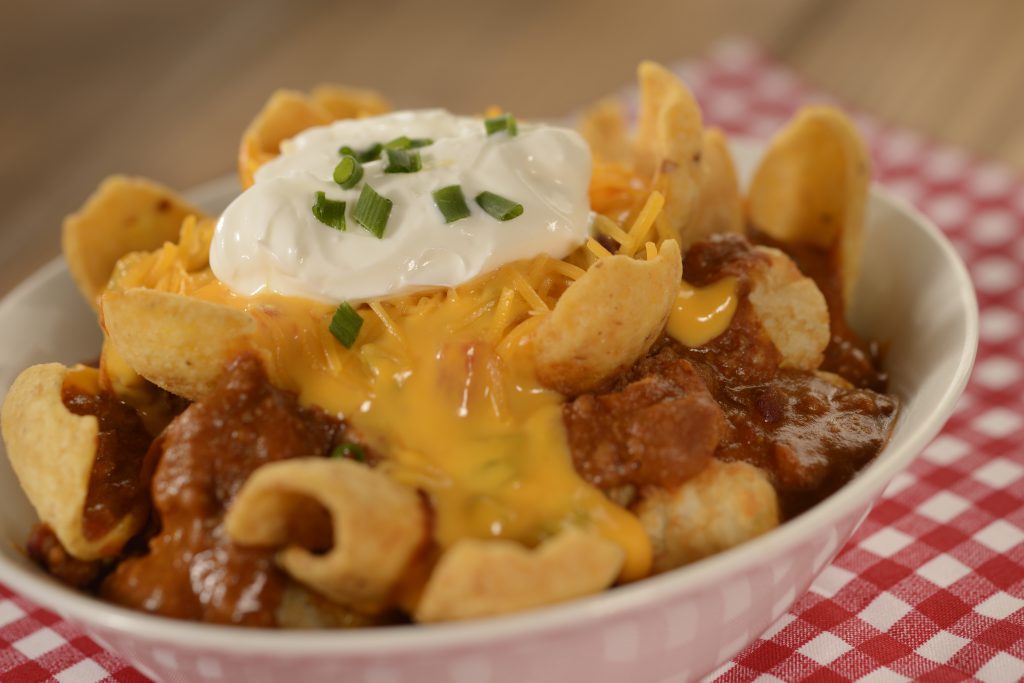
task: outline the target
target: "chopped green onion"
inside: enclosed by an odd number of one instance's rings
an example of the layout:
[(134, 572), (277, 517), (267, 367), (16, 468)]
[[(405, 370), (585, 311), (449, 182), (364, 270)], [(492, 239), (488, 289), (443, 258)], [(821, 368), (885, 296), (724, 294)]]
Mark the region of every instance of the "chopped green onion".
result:
[(330, 458), (336, 458), (351, 459), (360, 462), (366, 462), (366, 457), (364, 449), (358, 444), (350, 442), (346, 442), (333, 448), (330, 454)]
[(346, 202), (327, 199), (324, 192), (318, 191), (316, 194), (315, 204), (311, 207), (313, 215), (321, 222), (331, 227), (342, 231), (346, 230), (346, 222), (345, 218)]
[(378, 238), (382, 238), (388, 221), (393, 204), (391, 200), (379, 194), (367, 183), (363, 188), (354, 210), (353, 217), (357, 222)]
[(522, 205), (516, 202), (510, 200), (488, 191), (484, 191), (477, 195), (475, 199), (476, 203), (486, 212), (494, 218), (500, 221), (507, 221), (515, 218), (521, 215), (524, 210)]
[(422, 161), (419, 153), (397, 149), (386, 148), (386, 152), (388, 160), (388, 164), (383, 171), (386, 173), (413, 173), (422, 170)]
[(350, 189), (354, 187), (362, 177), (364, 172), (361, 164), (353, 155), (345, 155), (334, 169), (333, 176), (334, 181), (344, 189)]
[(343, 302), (337, 309), (333, 316), (329, 326), (329, 330), (338, 340), (343, 345), (347, 348), (351, 348), (355, 341), (358, 335), (363, 322), (362, 318), (353, 308), (348, 302)]
[(384, 144), (384, 148), (388, 150), (403, 150), (411, 148), (411, 139), (406, 136), (400, 136), (389, 141)]
[(510, 137), (516, 136), (518, 132), (517, 123), (515, 117), (508, 113), (494, 117), (485, 119), (485, 128), (488, 136), (502, 132), (507, 132)]
[(383, 150), (383, 146), (379, 143), (375, 143), (362, 152), (354, 150), (350, 145), (342, 146), (339, 150), (339, 154), (351, 156), (361, 163), (367, 163), (378, 160)]
[(384, 144), (384, 149), (401, 150), (405, 150), (425, 147), (433, 144), (433, 140), (429, 138), (410, 138), (406, 136), (400, 136)]
[(440, 189), (432, 193), (432, 196), (435, 204), (443, 216), (446, 224), (449, 224), (467, 217), (470, 215), (470, 210), (467, 204), (462, 190), (459, 185), (452, 185)]

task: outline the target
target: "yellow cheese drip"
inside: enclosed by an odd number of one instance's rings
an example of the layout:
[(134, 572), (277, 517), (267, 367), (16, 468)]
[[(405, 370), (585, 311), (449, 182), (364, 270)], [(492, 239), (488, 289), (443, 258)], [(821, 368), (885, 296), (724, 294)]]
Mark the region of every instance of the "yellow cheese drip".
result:
[(96, 395), (100, 394), (99, 371), (95, 368), (79, 364), (68, 369), (64, 377), (63, 386), (88, 395)]
[(511, 539), (533, 546), (571, 524), (591, 529), (624, 548), (626, 560), (620, 579), (633, 581), (650, 573), (651, 545), (637, 518), (581, 479), (573, 467), (561, 414), (563, 396), (541, 386), (534, 376), (526, 342), (528, 330), (538, 321), (534, 289), (528, 302), (509, 293), (531, 287), (521, 273), (539, 270), (510, 266), (455, 289), (424, 296), (412, 296), (359, 311), (365, 322), (354, 347), (346, 349), (327, 331), (334, 307), (276, 295), (242, 299), (216, 281), (201, 284), (191, 295), (246, 310), (258, 322), (254, 345), (263, 353), (273, 383), (297, 392), (303, 402), (343, 415), (372, 447), (388, 456), (382, 467), (394, 478), (428, 492), (435, 510), (435, 536), (444, 548), (465, 537)]
[(696, 288), (683, 280), (667, 325), (667, 332), (679, 342), (689, 347), (698, 347), (712, 340), (727, 329), (735, 312), (737, 304), (737, 282), (735, 277), (726, 277), (708, 286)]

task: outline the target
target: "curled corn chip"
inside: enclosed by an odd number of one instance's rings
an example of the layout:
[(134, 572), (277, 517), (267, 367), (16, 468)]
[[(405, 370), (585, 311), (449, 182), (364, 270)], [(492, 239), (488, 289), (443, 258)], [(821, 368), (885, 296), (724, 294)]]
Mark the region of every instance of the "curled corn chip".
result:
[(622, 104), (618, 99), (611, 98), (600, 101), (586, 110), (581, 117), (579, 125), (580, 132), (588, 144), (595, 159), (607, 162), (625, 162), (632, 156), (628, 139), (625, 115)]
[(750, 302), (769, 337), (782, 356), (781, 366), (813, 371), (820, 365), (830, 338), (829, 314), (825, 299), (813, 280), (803, 275), (787, 255), (776, 249), (761, 246), (754, 248), (767, 259), (756, 261), (751, 276)]
[(212, 388), (227, 362), (239, 352), (250, 347), (250, 336), (255, 329), (255, 322), (248, 314), (228, 307), (181, 295), (140, 288), (108, 291), (101, 299), (103, 325), (109, 341), (129, 367), (147, 380), (172, 393), (193, 400), (198, 400)]
[(845, 303), (849, 305), (859, 271), (863, 244), (863, 226), (870, 176), (870, 162), (867, 150), (853, 123), (839, 110), (825, 106), (805, 107), (773, 138), (754, 175), (747, 197), (748, 217), (755, 227), (783, 243), (808, 244), (831, 251), (839, 271)]
[(96, 307), (98, 298), (106, 286), (118, 260), (132, 252), (153, 250), (168, 242), (176, 241), (183, 222), (188, 215), (202, 216), (202, 212), (191, 206), (170, 189), (146, 179), (112, 176), (105, 180), (78, 211), (64, 220), (62, 241), (63, 253), (69, 269), (79, 289), (91, 306)]
[(686, 228), (681, 233), (683, 241), (681, 248), (685, 251), (692, 243), (705, 239), (713, 234), (726, 233), (742, 234), (745, 230), (742, 200), (738, 181), (725, 134), (718, 129), (705, 129), (703, 136), (703, 166), (697, 200), (693, 215)]
[(552, 312), (544, 317), (530, 337), (537, 377), (546, 385), (568, 395), (574, 395), (595, 389), (631, 365), (650, 348), (664, 327), (672, 307), (682, 274), (681, 256), (676, 241), (670, 240), (663, 243), (654, 260), (644, 261), (621, 255), (610, 256), (599, 260), (564, 292)]
[[(68, 410), (63, 401), (64, 384), (72, 371), (59, 364), (34, 365), (22, 372), (11, 386), (3, 405), (0, 421), (9, 459), (22, 487), (43, 523), (49, 525), (66, 550), (74, 557), (84, 560), (93, 560), (117, 555), (123, 546), (147, 521), (148, 505), (134, 506), (101, 535), (96, 537), (86, 532), (86, 508), (91, 478), (98, 454), (99, 420), (93, 415), (77, 415)], [(95, 384), (96, 369), (80, 368), (73, 371), (91, 376), (91, 383)]]
[(280, 143), (308, 128), (326, 124), (338, 119), (359, 117), (384, 113), (390, 109), (390, 103), (374, 91), (321, 84), (309, 96), (293, 90), (279, 90), (272, 94), (262, 109), (244, 132), (240, 145), (238, 161), (239, 176), (243, 189), (253, 184), (256, 169), (280, 154)]
[(640, 112), (634, 148), (636, 170), (641, 177), (649, 179), (652, 188), (660, 191), (666, 197), (663, 214), (668, 231), (663, 237), (676, 239), (683, 244), (691, 243), (682, 233), (691, 220), (697, 204), (703, 170), (703, 141), (701, 112), (696, 101), (684, 84), (665, 68), (652, 62), (642, 62), (638, 70), (641, 97)]
[[(375, 612), (389, 607), (397, 585), (415, 553), (427, 539), (427, 522), (419, 498), (414, 491), (366, 465), (342, 459), (301, 458), (267, 464), (259, 468), (247, 481), (233, 502), (225, 519), (225, 528), (234, 541), (241, 544), (279, 547), (277, 562), (295, 579), (339, 604), (353, 606), (367, 612)], [(322, 554), (314, 554), (305, 548), (290, 543), (290, 529), (303, 523), (304, 501), (310, 499), (322, 506), (330, 516), (333, 528), (333, 548)]]
[(431, 622), (455, 620), (510, 613), (595, 593), (611, 585), (621, 570), (624, 554), (620, 547), (592, 533), (570, 528), (531, 550), (511, 541), (467, 539), (460, 540), (442, 555), (428, 582), (414, 614), (416, 621)]

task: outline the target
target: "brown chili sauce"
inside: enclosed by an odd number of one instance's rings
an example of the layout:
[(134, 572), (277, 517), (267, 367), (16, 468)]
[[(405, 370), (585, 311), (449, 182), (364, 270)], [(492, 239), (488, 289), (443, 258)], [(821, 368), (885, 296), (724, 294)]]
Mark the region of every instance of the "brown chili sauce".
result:
[(151, 439), (138, 414), (131, 407), (109, 394), (90, 394), (67, 384), (62, 391), (62, 400), (69, 412), (82, 416), (94, 416), (98, 423), (95, 457), (89, 481), (83, 516), (83, 534), (89, 541), (100, 539), (128, 514), (145, 515), (149, 505), (147, 489), (152, 463), (146, 457)]
[[(263, 464), (289, 458), (327, 454), (342, 432), (341, 423), (319, 411), (301, 407), (294, 395), (272, 387), (258, 358), (246, 355), (233, 360), (212, 392), (179, 415), (153, 444), (159, 460), (152, 480), (152, 496), (158, 527), (143, 555), (125, 559), (103, 581), (101, 593), (104, 598), (135, 609), (177, 618), (253, 626), (275, 626), (275, 613), (286, 583), (286, 576), (275, 566), (272, 549), (236, 546), (227, 536), (222, 523), (226, 510), (250, 474)], [(331, 523), (311, 509), (308, 544), (322, 547), (323, 532), (311, 529)]]
[[(792, 518), (841, 487), (878, 454), (888, 439), (898, 406), (896, 399), (883, 393), (887, 377), (879, 366), (878, 346), (866, 343), (845, 323), (840, 289), (826, 254), (804, 249), (796, 262), (819, 282), (831, 312), (831, 339), (821, 368), (843, 379), (817, 372), (780, 368), (781, 357), (748, 301), (751, 268), (764, 257), (740, 236), (717, 236), (689, 247), (684, 259), (685, 279), (699, 288), (729, 276), (737, 277), (739, 305), (727, 330), (701, 347), (689, 348), (664, 335), (612, 391), (576, 397), (564, 410), (574, 462), (582, 476), (620, 501), (621, 484), (672, 486), (697, 473), (710, 458), (747, 462), (766, 470), (779, 494), (784, 517)], [(638, 386), (665, 387), (660, 391), (637, 391)], [(676, 406), (691, 418), (671, 417)]]

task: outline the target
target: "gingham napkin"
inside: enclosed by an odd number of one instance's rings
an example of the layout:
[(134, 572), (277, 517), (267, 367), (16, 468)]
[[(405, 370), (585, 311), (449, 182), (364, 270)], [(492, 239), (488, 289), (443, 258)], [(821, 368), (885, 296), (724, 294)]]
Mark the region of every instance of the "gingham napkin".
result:
[[(1024, 679), (1024, 491), (1024, 398), (1024, 189), (1024, 183), (1006, 168), (973, 159), (956, 149), (933, 144), (912, 132), (886, 127), (867, 116), (856, 117), (873, 150), (876, 178), (922, 209), (944, 229), (970, 267), (981, 305), (981, 341), (975, 375), (948, 426), (907, 471), (897, 477), (849, 544), (792, 609), (742, 653), (706, 678), (710, 681), (958, 681), (966, 679), (1004, 682)], [(776, 131), (801, 104), (832, 99), (811, 89), (748, 42), (734, 41), (717, 45), (704, 60), (679, 65), (677, 70), (701, 100), (707, 122), (738, 135), (765, 137)], [(144, 681), (148, 679), (55, 615), (31, 604), (0, 586), (0, 680), (56, 682)]]

